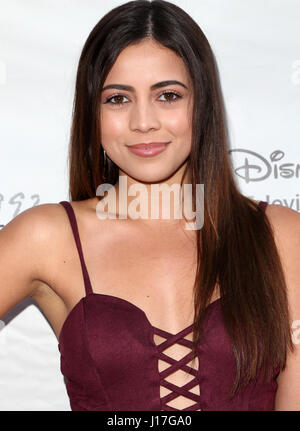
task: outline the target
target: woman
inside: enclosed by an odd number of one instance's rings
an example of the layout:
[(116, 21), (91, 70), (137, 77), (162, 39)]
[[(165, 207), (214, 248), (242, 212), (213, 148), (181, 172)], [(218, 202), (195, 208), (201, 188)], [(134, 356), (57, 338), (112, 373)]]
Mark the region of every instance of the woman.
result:
[[(291, 324), (300, 317), (300, 272), (298, 266), (300, 247), (300, 215), (293, 210), (252, 200), (242, 195), (235, 183), (228, 151), (229, 145), (225, 114), (216, 63), (208, 41), (194, 20), (177, 6), (165, 1), (132, 1), (113, 9), (98, 22), (86, 41), (79, 61), (70, 147), (70, 202), (39, 205), (20, 214), (3, 229), (0, 236), (1, 316), (28, 295), (34, 298), (52, 325), (59, 342), (62, 372), (65, 377), (72, 410), (298, 410), (300, 406), (300, 380), (299, 348), (292, 340)], [(123, 217), (134, 213), (135, 196), (129, 193), (131, 186), (142, 186), (144, 195), (150, 196), (153, 184), (182, 186), (184, 203), (192, 198), (194, 211), (197, 206), (196, 184), (204, 184), (203, 227), (187, 230), (185, 218), (176, 218), (173, 209), (179, 203), (174, 197), (169, 217)], [(159, 203), (148, 200), (143, 208), (150, 212), (164, 204), (160, 198)], [(114, 186), (115, 194), (103, 194), (99, 186), (105, 183)], [(109, 202), (109, 217), (105, 219), (105, 207), (100, 205), (104, 196)], [(126, 198), (120, 192), (125, 180)], [(193, 185), (192, 193), (183, 188), (189, 184)]]

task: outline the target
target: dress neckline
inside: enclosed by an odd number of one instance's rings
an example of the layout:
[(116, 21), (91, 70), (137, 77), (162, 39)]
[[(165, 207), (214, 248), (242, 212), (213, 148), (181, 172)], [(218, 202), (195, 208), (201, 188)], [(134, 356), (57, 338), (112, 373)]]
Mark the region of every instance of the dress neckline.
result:
[[(155, 333), (159, 335), (175, 337), (182, 337), (186, 335), (190, 332), (194, 325), (194, 323), (191, 324), (174, 334), (167, 331), (163, 329), (156, 327), (152, 325), (148, 317), (144, 311), (139, 307), (131, 302), (123, 298), (111, 295), (100, 293), (92, 292), (80, 299), (74, 306), (68, 314), (64, 321), (62, 326), (60, 332), (58, 339), (58, 344), (61, 344), (62, 335), (65, 329), (67, 323), (75, 312), (81, 303), (85, 300), (90, 297), (102, 297), (116, 302), (120, 302), (138, 311), (142, 315), (153, 333)], [(220, 297), (213, 301), (205, 308), (205, 313), (211, 306), (216, 305), (220, 302), (221, 298)]]

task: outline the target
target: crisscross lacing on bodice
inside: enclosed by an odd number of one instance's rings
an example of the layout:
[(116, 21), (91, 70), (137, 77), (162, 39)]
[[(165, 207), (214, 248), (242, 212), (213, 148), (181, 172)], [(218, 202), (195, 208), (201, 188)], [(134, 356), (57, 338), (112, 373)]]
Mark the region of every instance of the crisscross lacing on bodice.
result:
[[(223, 394), (218, 392), (218, 385), (231, 385), (231, 379), (235, 376), (229, 371), (225, 373), (219, 355), (212, 359), (210, 355), (205, 355), (202, 351), (200, 371), (191, 366), (199, 362), (200, 354), (196, 358), (192, 358), (192, 341), (189, 336), (193, 329), (193, 324), (174, 335), (159, 328), (153, 327), (143, 310), (124, 299), (99, 293), (94, 293), (84, 259), (75, 215), (72, 205), (66, 201), (61, 201), (69, 218), (81, 264), (86, 295), (83, 299), (89, 301), (96, 298), (109, 299), (110, 303), (119, 303), (127, 306), (127, 311), (135, 309), (135, 318), (141, 318), (148, 329), (152, 327), (153, 337), (165, 340), (154, 342), (155, 346), (147, 344), (144, 351), (138, 342), (146, 335), (149, 343), (148, 334), (140, 334), (140, 338), (136, 341), (140, 349), (141, 361), (147, 360), (149, 352), (157, 354), (158, 370), (156, 375), (156, 367), (147, 367), (150, 371), (143, 376), (144, 366), (137, 367), (137, 377), (134, 378), (136, 359), (132, 358), (129, 379), (122, 380), (121, 370), (119, 375), (113, 375), (114, 384), (114, 391), (109, 390), (110, 380), (106, 379), (106, 385), (102, 385), (101, 380), (95, 379), (94, 361), (91, 367), (85, 365), (92, 360), (89, 349), (82, 347), (86, 345), (85, 337), (95, 340), (93, 336), (83, 329), (80, 325), (85, 325), (85, 313), (78, 314), (72, 327), (70, 318), (63, 327), (64, 333), (60, 339), (61, 359), (61, 369), (67, 379), (69, 394), (72, 410), (96, 410), (107, 410), (109, 406), (105, 388), (111, 395), (111, 410), (119, 410), (119, 406), (124, 410), (134, 410), (135, 405), (144, 407), (144, 410), (157, 410), (158, 405), (164, 411), (192, 411), (201, 410), (201, 405), (207, 410), (243, 410), (247, 409), (258, 410), (273, 410), (275, 395), (277, 388), (276, 378), (281, 370), (277, 366), (274, 372), (274, 380), (267, 385), (258, 384), (256, 393), (253, 386), (246, 388), (243, 396), (235, 398), (230, 404)], [(120, 340), (116, 339), (102, 345), (104, 352), (99, 357), (97, 366), (106, 366), (111, 373), (110, 364), (106, 357), (106, 351), (111, 352), (110, 346), (112, 343), (117, 345)], [(232, 347), (224, 332), (220, 336), (226, 352)], [(204, 374), (206, 383), (202, 385), (201, 404), (200, 401), (200, 386), (199, 382), (200, 372)], [(125, 356), (126, 361), (122, 369), (127, 373), (126, 362), (134, 352), (128, 349)], [(73, 309), (69, 315), (75, 316), (83, 302), (80, 301)], [(116, 365), (112, 363), (112, 370), (118, 370), (118, 355), (115, 356)], [(269, 203), (262, 201), (258, 205), (264, 210)], [(98, 313), (96, 307), (90, 307), (89, 314)], [(96, 344), (93, 349), (97, 356), (100, 344)], [(110, 322), (113, 317), (108, 311), (107, 318)], [(105, 331), (110, 326), (106, 325), (98, 330)], [(156, 390), (158, 382), (160, 391), (159, 398)], [(168, 356), (171, 350), (173, 353), (176, 348), (174, 357)], [(136, 401), (131, 395), (138, 392)], [(149, 379), (150, 386), (141, 388), (141, 384), (146, 386)], [(209, 367), (211, 360), (215, 373)], [(83, 366), (87, 368), (86, 373), (82, 372)], [(185, 352), (180, 359), (178, 353)], [(224, 325), (219, 320), (215, 324)], [(120, 378), (120, 388), (116, 384)], [(215, 300), (212, 304), (221, 304)], [(75, 350), (81, 354), (74, 355)], [(190, 353), (186, 353), (186, 349), (190, 349)], [(220, 313), (216, 318), (221, 319)], [(232, 368), (236, 365), (233, 360)], [(122, 339), (122, 346), (126, 345)], [(216, 393), (213, 401), (211, 397)], [(134, 337), (133, 333), (127, 336)], [(89, 320), (94, 317), (89, 315)], [(185, 383), (187, 378), (191, 379)], [(130, 385), (128, 390), (128, 381)]]
[[(193, 387), (198, 386), (199, 389), (199, 382), (197, 378), (197, 374), (198, 370), (192, 367), (187, 365), (193, 358), (192, 350), (184, 356), (179, 360), (175, 359), (162, 352), (176, 343), (186, 347), (192, 349), (192, 341), (185, 338), (192, 330), (192, 325), (175, 334), (172, 334), (159, 328), (153, 327), (154, 334), (164, 338), (166, 340), (157, 345), (157, 351), (158, 359), (170, 364), (170, 366), (159, 373), (160, 377), (160, 385), (171, 391), (171, 392), (161, 398), (161, 410), (168, 411), (176, 411), (180, 410), (185, 411), (190, 411), (201, 410), (200, 405), (200, 395), (197, 394), (190, 391)], [(194, 376), (193, 378), (181, 387), (166, 380), (167, 377), (178, 371), (180, 370)], [(195, 402), (185, 408), (179, 409), (167, 404), (179, 396), (182, 396)]]

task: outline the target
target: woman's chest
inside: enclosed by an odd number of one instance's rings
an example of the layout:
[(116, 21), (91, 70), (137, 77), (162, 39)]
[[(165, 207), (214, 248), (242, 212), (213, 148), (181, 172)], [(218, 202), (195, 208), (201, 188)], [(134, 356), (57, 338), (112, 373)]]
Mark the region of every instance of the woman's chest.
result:
[[(190, 236), (172, 231), (165, 231), (155, 232), (147, 231), (135, 232), (116, 229), (114, 235), (105, 234), (101, 237), (82, 235), (82, 247), (84, 260), (91, 284), (94, 293), (106, 294), (121, 298), (132, 303), (144, 311), (153, 325), (175, 332), (193, 321), (193, 291), (197, 264), (195, 243)], [(56, 272), (56, 278), (54, 282), (63, 296), (68, 308), (71, 309), (85, 293), (81, 266), (75, 248), (69, 250), (68, 257), (61, 260), (65, 262), (60, 271)]]

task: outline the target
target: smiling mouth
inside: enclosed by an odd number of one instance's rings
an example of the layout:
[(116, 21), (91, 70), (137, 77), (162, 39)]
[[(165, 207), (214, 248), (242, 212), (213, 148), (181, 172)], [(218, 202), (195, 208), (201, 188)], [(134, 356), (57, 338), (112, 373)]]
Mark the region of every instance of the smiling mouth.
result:
[(138, 156), (145, 157), (152, 157), (161, 153), (165, 150), (170, 142), (167, 142), (163, 143), (159, 143), (139, 144), (131, 146), (127, 146), (129, 150), (133, 153)]
[(164, 146), (170, 142), (152, 142), (150, 143), (142, 143), (134, 145), (129, 146), (130, 148), (145, 149), (151, 149), (160, 148)]

